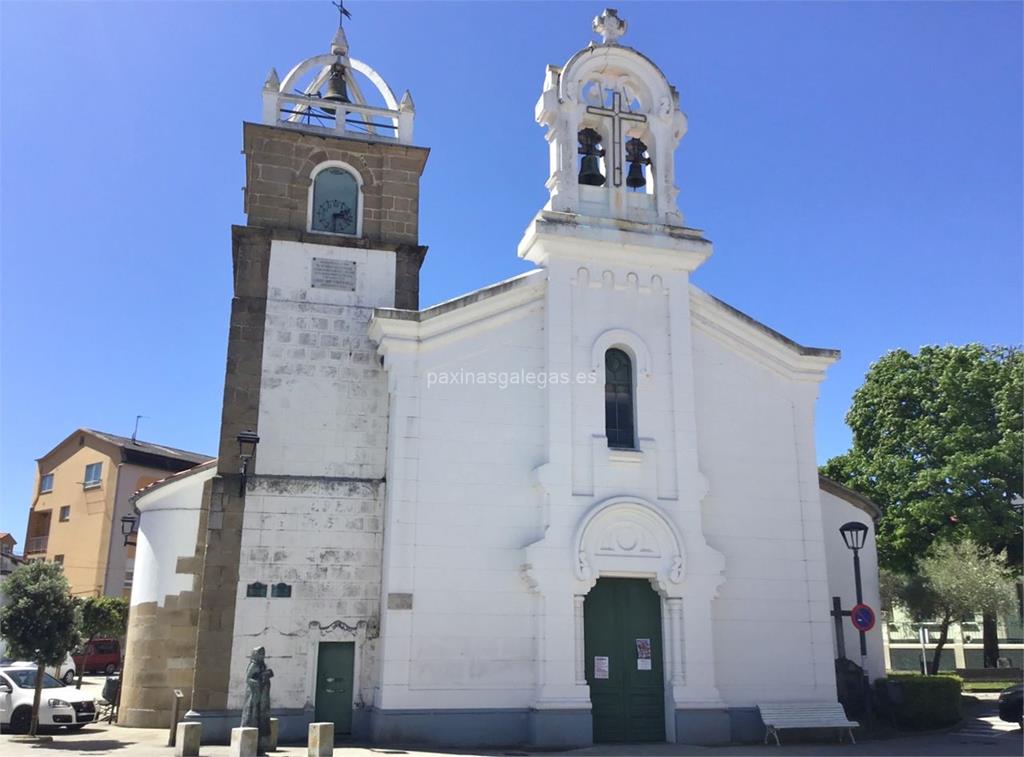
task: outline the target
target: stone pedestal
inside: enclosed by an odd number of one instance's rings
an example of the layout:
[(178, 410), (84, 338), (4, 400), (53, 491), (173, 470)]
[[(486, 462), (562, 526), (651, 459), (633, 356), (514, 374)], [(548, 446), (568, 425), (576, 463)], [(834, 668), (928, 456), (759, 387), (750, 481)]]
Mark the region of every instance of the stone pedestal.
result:
[(258, 737), (258, 729), (251, 727), (240, 727), (231, 729), (230, 753), (230, 757), (256, 757), (257, 753)]
[(307, 753), (308, 757), (329, 757), (333, 754), (334, 738), (334, 722), (310, 723), (308, 734), (308, 749)]
[(279, 718), (270, 718), (270, 731), (267, 746), (267, 751), (275, 751), (277, 748), (279, 736)]
[(179, 722), (176, 727), (175, 746), (175, 757), (198, 757), (200, 748), (202, 729), (201, 723)]

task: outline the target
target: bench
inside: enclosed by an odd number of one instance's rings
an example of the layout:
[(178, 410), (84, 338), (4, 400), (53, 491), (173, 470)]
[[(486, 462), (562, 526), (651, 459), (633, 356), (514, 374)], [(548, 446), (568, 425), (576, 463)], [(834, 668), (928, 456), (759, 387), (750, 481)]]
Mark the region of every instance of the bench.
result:
[(852, 728), (859, 727), (859, 723), (849, 720), (841, 704), (824, 702), (788, 702), (757, 705), (759, 712), (766, 729), (764, 743), (768, 743), (769, 737), (774, 737), (776, 744), (780, 746), (779, 731), (786, 729), (825, 728), (839, 728), (839, 740), (842, 741), (844, 731), (849, 734), (851, 742), (855, 744)]

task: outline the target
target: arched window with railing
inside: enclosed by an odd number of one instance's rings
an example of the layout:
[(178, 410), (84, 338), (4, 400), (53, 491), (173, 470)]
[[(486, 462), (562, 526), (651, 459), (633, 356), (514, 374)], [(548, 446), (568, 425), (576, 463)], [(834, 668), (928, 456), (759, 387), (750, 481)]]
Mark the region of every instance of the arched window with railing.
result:
[(628, 449), (636, 449), (636, 440), (634, 402), (634, 380), (633, 361), (627, 353), (617, 348), (611, 348), (605, 352), (605, 415), (607, 440), (609, 448)]

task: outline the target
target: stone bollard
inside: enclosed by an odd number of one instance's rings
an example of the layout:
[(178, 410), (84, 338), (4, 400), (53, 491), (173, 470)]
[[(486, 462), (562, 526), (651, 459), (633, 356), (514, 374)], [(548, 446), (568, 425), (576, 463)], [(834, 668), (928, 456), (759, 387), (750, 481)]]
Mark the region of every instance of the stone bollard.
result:
[(279, 737), (279, 718), (269, 718), (270, 728), (270, 732), (268, 742), (268, 751), (276, 751)]
[(230, 757), (256, 757), (257, 753), (258, 735), (258, 729), (253, 727), (240, 727), (231, 729), (230, 753)]
[(334, 739), (334, 722), (318, 722), (309, 724), (308, 735), (308, 744), (307, 757), (330, 757), (333, 755)]
[(179, 722), (176, 727), (175, 748), (175, 757), (198, 757), (200, 748), (202, 724), (198, 722)]

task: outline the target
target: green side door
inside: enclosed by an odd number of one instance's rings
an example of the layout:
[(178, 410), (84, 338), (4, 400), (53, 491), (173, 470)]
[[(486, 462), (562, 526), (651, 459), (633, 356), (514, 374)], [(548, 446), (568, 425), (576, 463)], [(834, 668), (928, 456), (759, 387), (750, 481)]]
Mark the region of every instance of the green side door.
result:
[(315, 717), (318, 722), (333, 722), (335, 726), (335, 733), (339, 735), (351, 733), (353, 696), (354, 642), (320, 642), (318, 652), (315, 706)]
[(664, 708), (664, 682), (661, 627), (661, 601), (648, 581), (641, 579), (601, 578), (584, 600), (584, 619), (586, 674), (591, 696), (594, 742), (659, 742), (665, 740)]

